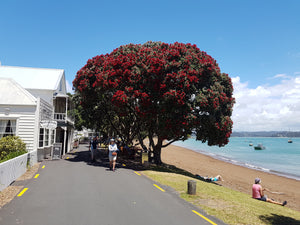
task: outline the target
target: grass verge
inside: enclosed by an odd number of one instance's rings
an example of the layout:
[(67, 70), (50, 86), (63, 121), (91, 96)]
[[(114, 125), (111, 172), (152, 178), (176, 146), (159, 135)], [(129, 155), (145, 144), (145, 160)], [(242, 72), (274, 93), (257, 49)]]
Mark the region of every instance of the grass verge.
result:
[(163, 172), (152, 170), (142, 171), (145, 175), (159, 183), (170, 187), (176, 190), (182, 198), (200, 208), (205, 210), (209, 214), (218, 218), (228, 224), (250, 224), (254, 225), (267, 224), (279, 224), (300, 225), (300, 212), (284, 207), (252, 199), (249, 195), (221, 186), (195, 179), (197, 182), (197, 193), (194, 197), (187, 194), (187, 181), (192, 179), (189, 173), (184, 175), (182, 171), (178, 173), (172, 169), (164, 168)]

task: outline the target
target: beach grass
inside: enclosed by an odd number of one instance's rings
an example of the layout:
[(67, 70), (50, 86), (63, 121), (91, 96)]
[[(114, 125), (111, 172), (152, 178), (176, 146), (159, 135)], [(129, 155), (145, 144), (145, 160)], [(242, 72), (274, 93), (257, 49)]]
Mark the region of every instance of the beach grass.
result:
[[(174, 168), (160, 167), (154, 168), (143, 172), (143, 174), (163, 185), (171, 187), (179, 194), (181, 198), (206, 211), (208, 214), (216, 217), (228, 224), (276, 224), (300, 225), (300, 212), (284, 207), (252, 199), (250, 195), (240, 192), (212, 183), (206, 182), (193, 178), (193, 175), (188, 173), (184, 174), (184, 171), (179, 169), (175, 170)], [(187, 195), (187, 181), (193, 179), (197, 181), (197, 195)]]

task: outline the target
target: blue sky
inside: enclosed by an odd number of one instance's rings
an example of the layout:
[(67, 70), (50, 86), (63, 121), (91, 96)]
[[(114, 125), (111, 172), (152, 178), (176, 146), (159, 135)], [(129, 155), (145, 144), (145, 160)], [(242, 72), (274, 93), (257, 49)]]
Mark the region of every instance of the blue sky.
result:
[[(68, 1), (64, 0), (38, 1), (9, 0), (0, 2), (0, 59), (1, 65), (65, 69), (66, 77), (70, 84), (77, 72), (86, 62), (90, 58), (97, 55), (108, 53), (121, 45), (132, 43), (144, 43), (150, 40), (171, 43), (175, 41), (194, 44), (217, 60), (222, 72), (228, 73), (234, 80), (235, 92), (237, 103), (235, 107), (233, 118), (238, 123), (233, 127), (237, 130), (267, 129), (255, 123), (256, 119), (249, 120), (250, 113), (269, 116), (271, 126), (267, 130), (292, 128), (300, 131), (300, 123), (292, 120), (283, 128), (283, 124), (274, 125), (275, 120), (300, 115), (300, 105), (291, 102), (299, 102), (300, 96), (297, 92), (300, 76), (300, 1), (296, 0), (279, 1), (273, 0), (257, 1), (220, 0), (210, 1), (197, 0), (175, 1), (130, 1)], [(261, 104), (273, 106), (275, 101), (280, 103), (277, 108), (266, 108), (258, 112), (254, 111), (261, 106), (256, 103), (250, 109), (249, 100), (253, 96), (265, 99)], [(287, 97), (292, 95), (283, 93), (279, 96), (273, 89), (278, 86), (283, 90), (288, 85), (287, 91), (296, 90), (292, 94), (293, 98), (288, 103), (284, 102)], [(272, 115), (285, 107), (289, 114)]]

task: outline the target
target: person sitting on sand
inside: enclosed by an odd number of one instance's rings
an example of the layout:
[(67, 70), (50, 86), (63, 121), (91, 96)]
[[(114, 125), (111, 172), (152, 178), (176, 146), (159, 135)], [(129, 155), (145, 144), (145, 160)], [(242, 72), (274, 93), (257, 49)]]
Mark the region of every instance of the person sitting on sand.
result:
[(264, 195), (264, 191), (269, 191), (268, 189), (264, 188), (262, 188), (261, 184), (260, 186), (261, 180), (260, 178), (256, 178), (255, 181), (255, 182), (252, 187), (252, 197), (255, 199), (268, 202), (279, 205), (285, 206), (287, 203), (287, 201), (285, 201), (282, 203), (275, 201), (269, 198), (268, 199), (266, 195)]
[(207, 176), (203, 177), (199, 175), (195, 175), (198, 177), (203, 180), (211, 182), (221, 181), (225, 181), (224, 180), (221, 176), (222, 175), (218, 175), (214, 177), (209, 177)]
[(211, 178), (207, 178), (210, 179), (212, 182), (217, 181), (224, 181), (224, 180), (221, 175), (217, 175), (217, 176)]
[(209, 176), (204, 177), (205, 180), (209, 180), (213, 182), (220, 181), (224, 181), (224, 179), (220, 176), (222, 175), (218, 175), (214, 177), (207, 177)]

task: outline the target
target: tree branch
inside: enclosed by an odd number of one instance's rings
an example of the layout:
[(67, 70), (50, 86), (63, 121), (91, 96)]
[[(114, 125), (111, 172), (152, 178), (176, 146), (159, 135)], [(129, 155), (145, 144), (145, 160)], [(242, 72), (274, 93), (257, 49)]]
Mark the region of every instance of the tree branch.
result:
[(162, 144), (162, 148), (166, 147), (177, 141), (183, 141), (186, 139), (182, 138), (177, 138), (175, 139), (174, 139), (171, 141), (163, 145)]

